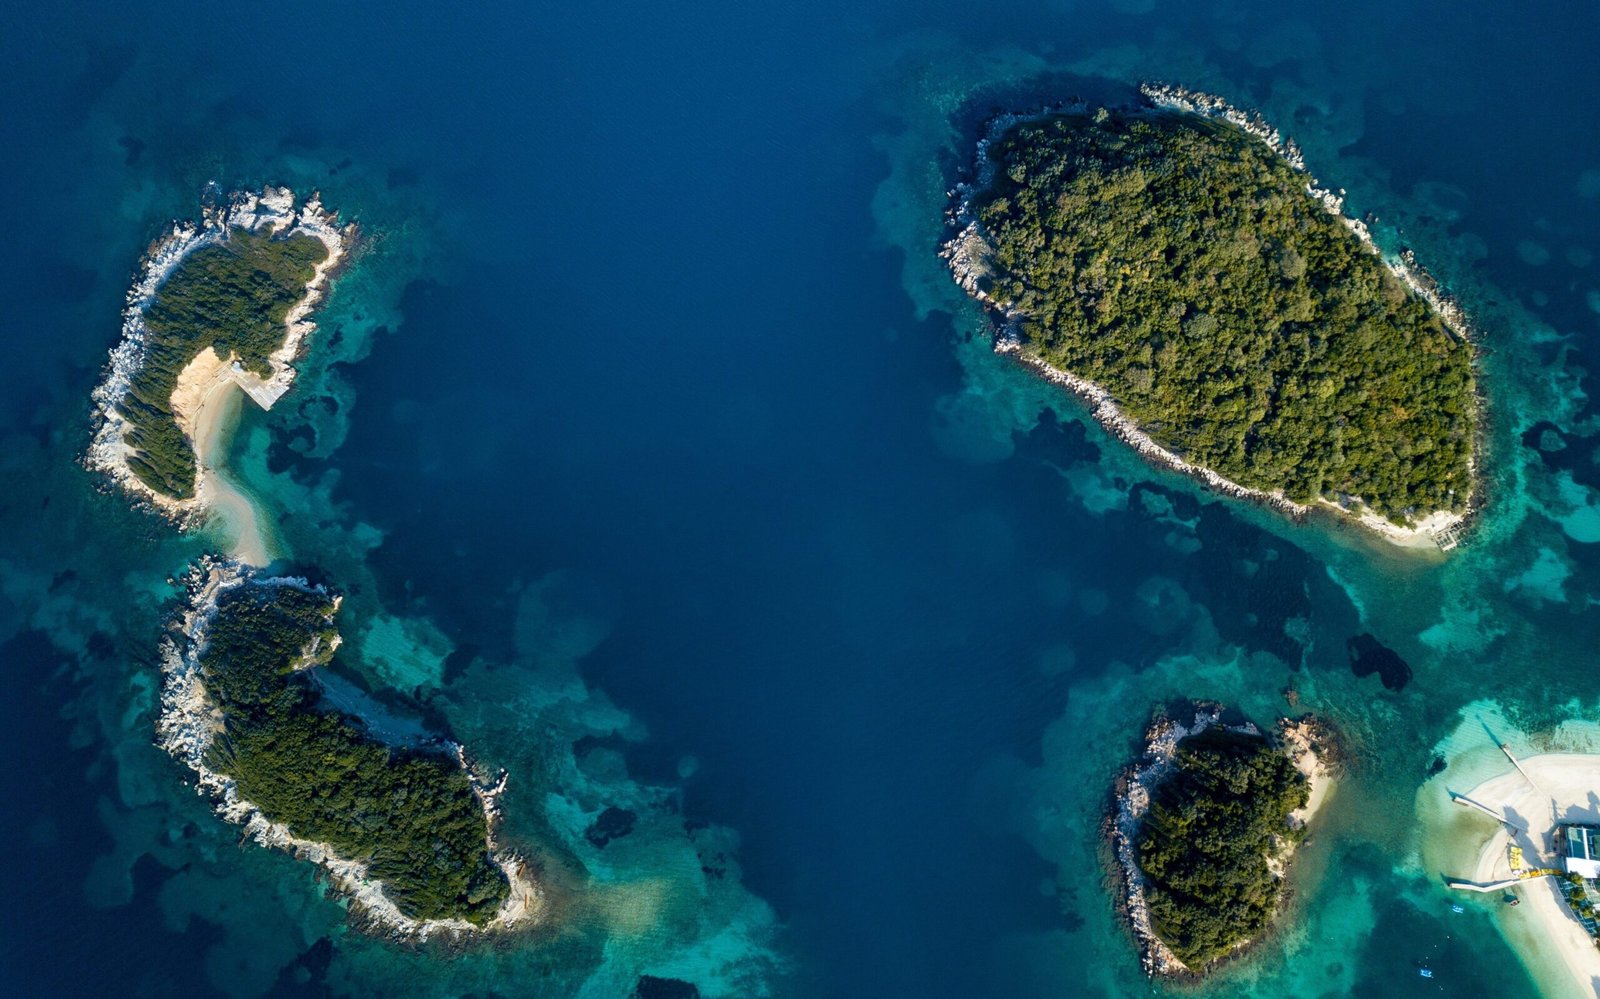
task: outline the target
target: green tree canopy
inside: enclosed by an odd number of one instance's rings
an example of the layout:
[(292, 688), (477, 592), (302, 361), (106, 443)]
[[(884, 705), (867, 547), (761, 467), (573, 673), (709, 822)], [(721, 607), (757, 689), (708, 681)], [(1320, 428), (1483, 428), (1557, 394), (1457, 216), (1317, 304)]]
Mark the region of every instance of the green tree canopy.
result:
[(1146, 895), (1152, 927), (1161, 940), (1191, 969), (1199, 969), (1265, 929), (1275, 912), (1279, 896), (1278, 881), (1267, 864), (1277, 837), (1289, 835), (1288, 815), (1308, 801), (1309, 782), (1285, 754), (1262, 736), (1213, 727), (1180, 741), (1173, 773), (1156, 788), (1136, 839), (1137, 860), (1146, 880)]
[(1472, 347), (1456, 339), (1434, 312), (1307, 191), (1307, 179), (1259, 141), (1229, 124), (1173, 111), (1125, 110), (1092, 115), (1059, 115), (1017, 124), (989, 145), (994, 180), (973, 201), (990, 253), (982, 290), (1019, 316), (1026, 350), (1045, 363), (1095, 382), (1113, 394), (1123, 412), (1164, 448), (1243, 485), (1304, 503), (1353, 495), (1398, 524), (1435, 509), (1462, 510), (1470, 493), (1475, 418)]
[(461, 918), (480, 925), (492, 918), (509, 891), (508, 881), (487, 851), (487, 819), (467, 775), (453, 757), (438, 749), (393, 747), (369, 735), (358, 718), (325, 709), (302, 668), (326, 659), (333, 650), (333, 600), (322, 591), (251, 581), (222, 593), (200, 660), (207, 693), (223, 711), (226, 728), (213, 744), (210, 764), (236, 781), (240, 796), (256, 805), (269, 820), (284, 823), (296, 837), (329, 843), (343, 856), (364, 861), (402, 913), (414, 919)]
[(170, 402), (182, 370), (209, 346), (223, 359), (234, 353), (245, 368), (265, 377), (270, 374), (269, 356), (283, 345), (286, 336), (285, 319), (290, 308), (305, 295), (305, 287), (328, 252), (324, 242), (304, 232), (279, 239), (235, 227), (226, 241), (195, 249), (168, 277), (143, 315), (148, 332), (143, 363), (120, 407), (131, 423), (126, 439), (134, 450), (128, 465), (141, 481), (163, 495), (182, 500), (193, 495), (196, 472), (194, 449), (174, 420)]

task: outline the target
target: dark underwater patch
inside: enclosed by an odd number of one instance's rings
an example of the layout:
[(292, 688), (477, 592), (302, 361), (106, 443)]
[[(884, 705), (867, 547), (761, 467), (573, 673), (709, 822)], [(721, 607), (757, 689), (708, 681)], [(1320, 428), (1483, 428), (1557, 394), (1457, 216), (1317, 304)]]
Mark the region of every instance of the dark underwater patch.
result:
[(1397, 653), (1382, 644), (1372, 634), (1361, 634), (1348, 640), (1347, 649), (1352, 671), (1360, 679), (1377, 673), (1386, 689), (1396, 691), (1403, 689), (1412, 679), (1412, 669)]
[(633, 811), (612, 806), (605, 808), (585, 832), (585, 837), (596, 846), (603, 848), (612, 840), (628, 835), (634, 828), (637, 817)]
[(645, 975), (640, 978), (633, 993), (633, 999), (700, 999), (701, 994), (695, 985), (688, 982)]

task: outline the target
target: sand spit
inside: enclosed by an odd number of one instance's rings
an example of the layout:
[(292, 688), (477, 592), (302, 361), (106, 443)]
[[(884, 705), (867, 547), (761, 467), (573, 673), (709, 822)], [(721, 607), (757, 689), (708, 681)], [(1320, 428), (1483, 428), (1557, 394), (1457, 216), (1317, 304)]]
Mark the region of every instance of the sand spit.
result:
[[(508, 784), (505, 772), (492, 782), (482, 777), (470, 763), (463, 747), (454, 744), (451, 750), (469, 776), (487, 820), (486, 848), (508, 880), (511, 891), (493, 919), (481, 927), (460, 919), (417, 920), (404, 915), (386, 895), (382, 881), (370, 876), (366, 863), (341, 856), (331, 844), (296, 838), (284, 824), (271, 822), (253, 803), (241, 797), (233, 779), (208, 767), (207, 755), (223, 724), (222, 714), (207, 694), (201, 675), (200, 662), (221, 595), (241, 585), (313, 589), (305, 579), (285, 577), (264, 578), (234, 559), (208, 558), (195, 567), (188, 577), (189, 600), (174, 626), (178, 636), (165, 639), (161, 651), (163, 680), (157, 744), (197, 774), (196, 792), (213, 801), (217, 815), (243, 827), (247, 836), (263, 846), (280, 849), (323, 868), (337, 892), (348, 899), (356, 923), (380, 935), (404, 940), (464, 939), (538, 923), (547, 908), (544, 893), (529, 875), (525, 861), (496, 842), (500, 813), (498, 800)], [(302, 665), (313, 663), (320, 651), (315, 641), (305, 650)]]
[[(1068, 389), (1087, 404), (1095, 421), (1150, 462), (1196, 478), (1223, 495), (1260, 503), (1301, 522), (1316, 508), (1350, 518), (1395, 546), (1408, 549), (1447, 550), (1455, 546), (1478, 499), (1476, 465), (1465, 514), (1444, 510), (1428, 512), (1406, 528), (1374, 513), (1358, 496), (1343, 497), (1340, 503), (1321, 499), (1310, 505), (1292, 501), (1278, 491), (1268, 492), (1239, 484), (1209, 468), (1191, 463), (1157, 443), (1121, 410), (1110, 390), (1050, 364), (1028, 349), (1020, 331), (1022, 314), (999, 304), (982, 290), (982, 280), (990, 275), (988, 235), (972, 210), (972, 196), (991, 184), (996, 166), (988, 154), (992, 144), (1015, 124), (1087, 110), (1087, 104), (1058, 104), (1031, 114), (1000, 114), (989, 120), (978, 142), (973, 181), (955, 186), (947, 222), (957, 231), (940, 249), (957, 283), (970, 297), (986, 306), (996, 318), (995, 351), (1012, 356), (1047, 379)], [(1314, 197), (1410, 288), (1429, 303), (1456, 337), (1472, 340), (1472, 330), (1460, 305), (1445, 295), (1407, 249), (1400, 261), (1381, 254), (1364, 222), (1343, 215), (1343, 198), (1320, 186), (1308, 175), (1306, 191)], [(1156, 106), (1224, 119), (1263, 142), (1298, 172), (1307, 172), (1299, 148), (1257, 114), (1248, 114), (1211, 95), (1166, 85), (1142, 84), (1140, 92)]]
[[(228, 394), (237, 387), (263, 408), (269, 408), (290, 389), (296, 373), (293, 364), (316, 327), (309, 316), (326, 295), (332, 274), (346, 258), (355, 233), (353, 224), (340, 224), (315, 195), (297, 208), (294, 193), (287, 188), (268, 188), (259, 193), (237, 192), (223, 206), (206, 210), (199, 222), (178, 222), (147, 251), (123, 311), (123, 338), (112, 351), (102, 380), (92, 394), (97, 429), (83, 461), (89, 469), (104, 474), (133, 497), (187, 527), (203, 523), (212, 510), (227, 508), (239, 537), (234, 552), (241, 560), (258, 565), (269, 556), (269, 545), (260, 533), (253, 504), (228, 482), (220, 481), (213, 464)], [(180, 373), (171, 401), (173, 416), (196, 452), (197, 478), (193, 497), (183, 501), (152, 490), (133, 473), (127, 461), (133, 450), (126, 440), (129, 422), (121, 407), (145, 359), (149, 333), (143, 318), (163, 283), (189, 255), (202, 248), (225, 241), (235, 227), (279, 237), (302, 233), (321, 240), (329, 252), (305, 287), (305, 294), (286, 314), (283, 344), (269, 356), (270, 374), (265, 379), (207, 348)]]
[[(1172, 773), (1180, 741), (1221, 723), (1222, 705), (1197, 702), (1193, 720), (1186, 725), (1168, 718), (1158, 719), (1147, 729), (1143, 757), (1119, 776), (1114, 808), (1110, 821), (1111, 840), (1122, 889), (1119, 906), (1128, 919), (1146, 973), (1153, 977), (1185, 978), (1198, 974), (1178, 958), (1153, 930), (1145, 890), (1145, 881), (1136, 856), (1139, 825), (1150, 806), (1152, 791)], [(1289, 815), (1292, 830), (1306, 829), (1328, 799), (1336, 780), (1324, 726), (1311, 715), (1298, 720), (1282, 719), (1278, 724), (1279, 744), (1311, 784), (1307, 805)], [(1268, 862), (1280, 880), (1285, 876), (1296, 842), (1285, 838), (1281, 850)], [(1257, 735), (1262, 733), (1249, 722), (1226, 729)], [(1242, 951), (1251, 943), (1246, 940), (1237, 950)]]

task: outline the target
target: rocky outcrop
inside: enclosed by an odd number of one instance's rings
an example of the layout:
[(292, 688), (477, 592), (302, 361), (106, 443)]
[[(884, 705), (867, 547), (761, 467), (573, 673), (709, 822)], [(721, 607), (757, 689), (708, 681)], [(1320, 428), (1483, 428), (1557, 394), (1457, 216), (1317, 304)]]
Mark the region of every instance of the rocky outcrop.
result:
[(1126, 915), (1146, 973), (1152, 976), (1184, 976), (1191, 970), (1173, 953), (1154, 931), (1145, 894), (1145, 878), (1138, 864), (1137, 847), (1140, 824), (1149, 808), (1152, 791), (1172, 773), (1179, 741), (1219, 723), (1222, 710), (1220, 704), (1198, 705), (1193, 719), (1187, 725), (1165, 717), (1156, 720), (1145, 733), (1145, 745), (1141, 758), (1119, 776), (1111, 825), (1112, 843), (1121, 889), (1119, 906)]

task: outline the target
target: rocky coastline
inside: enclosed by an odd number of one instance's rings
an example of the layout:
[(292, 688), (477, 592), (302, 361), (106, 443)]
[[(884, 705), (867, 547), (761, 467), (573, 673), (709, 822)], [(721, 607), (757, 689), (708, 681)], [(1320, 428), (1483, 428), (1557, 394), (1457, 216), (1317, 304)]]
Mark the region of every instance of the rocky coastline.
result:
[[(1115, 902), (1139, 950), (1142, 966), (1149, 977), (1177, 980), (1198, 980), (1204, 969), (1190, 968), (1162, 941), (1153, 928), (1143, 872), (1138, 863), (1139, 830), (1155, 789), (1173, 774), (1179, 742), (1214, 726), (1251, 735), (1263, 734), (1252, 722), (1233, 725), (1222, 722), (1223, 706), (1214, 702), (1193, 702), (1194, 717), (1186, 723), (1167, 717), (1156, 717), (1144, 734), (1144, 747), (1139, 759), (1125, 768), (1116, 779), (1107, 826), (1119, 892)], [(1279, 719), (1274, 743), (1310, 781), (1310, 795), (1306, 806), (1290, 815), (1290, 830), (1305, 830), (1325, 801), (1334, 779), (1337, 754), (1332, 733), (1317, 717), (1308, 715), (1298, 719)], [(1287, 837), (1268, 861), (1281, 886), (1297, 843)], [(1241, 942), (1229, 959), (1245, 952), (1257, 939)]]
[[(216, 815), (243, 828), (245, 837), (321, 867), (335, 892), (348, 900), (353, 924), (377, 935), (401, 941), (463, 940), (534, 925), (543, 917), (547, 902), (539, 884), (531, 877), (526, 860), (497, 842), (501, 799), (509, 776), (503, 771), (491, 781), (474, 767), (463, 746), (451, 742), (444, 746), (466, 774), (486, 820), (486, 850), (506, 878), (511, 890), (492, 919), (480, 926), (460, 918), (419, 920), (406, 916), (385, 893), (383, 882), (371, 875), (365, 862), (340, 855), (331, 844), (295, 837), (286, 825), (269, 820), (256, 805), (241, 796), (234, 779), (211, 768), (207, 761), (214, 739), (224, 726), (223, 714), (206, 692), (200, 661), (223, 593), (244, 585), (326, 592), (298, 577), (265, 577), (234, 560), (212, 556), (193, 566), (186, 578), (187, 598), (161, 645), (161, 708), (156, 727), (158, 745), (196, 774), (196, 793), (212, 802)], [(330, 652), (313, 639), (301, 657), (299, 668), (310, 666)]]
[[(996, 168), (988, 150), (1001, 135), (1017, 124), (1089, 110), (1087, 104), (1079, 101), (1054, 104), (1026, 114), (1008, 112), (992, 116), (979, 131), (972, 178), (951, 189), (945, 224), (954, 231), (939, 250), (957, 284), (971, 298), (984, 306), (994, 323), (994, 348), (1079, 397), (1104, 429), (1152, 463), (1198, 479), (1216, 493), (1270, 507), (1300, 524), (1315, 510), (1323, 510), (1351, 520), (1398, 547), (1453, 549), (1481, 504), (1482, 491), (1477, 454), (1484, 438), (1482, 398), (1477, 398), (1470, 492), (1462, 513), (1446, 510), (1426, 512), (1410, 527), (1400, 526), (1373, 512), (1358, 496), (1341, 497), (1339, 503), (1320, 498), (1311, 504), (1299, 503), (1282, 494), (1248, 487), (1164, 448), (1122, 411), (1111, 392), (1096, 383), (1056, 367), (1029, 351), (1021, 330), (1022, 314), (999, 303), (982, 290), (982, 281), (988, 274), (989, 239), (973, 208), (973, 197), (990, 186)], [(1299, 147), (1257, 113), (1246, 112), (1213, 95), (1165, 84), (1143, 83), (1138, 89), (1151, 106), (1225, 120), (1265, 144), (1294, 169), (1307, 175), (1306, 190), (1392, 272), (1435, 311), (1453, 336), (1472, 343), (1475, 334), (1463, 309), (1416, 260), (1409, 248), (1397, 259), (1381, 253), (1364, 222), (1343, 215), (1343, 196), (1321, 187), (1308, 173)]]
[[(291, 387), (296, 373), (294, 364), (317, 327), (310, 315), (323, 300), (334, 276), (348, 258), (357, 230), (324, 207), (315, 193), (301, 205), (288, 187), (268, 187), (259, 192), (236, 192), (219, 205), (206, 208), (198, 221), (177, 221), (147, 249), (124, 304), (121, 340), (111, 351), (101, 380), (92, 393), (94, 435), (82, 461), (86, 468), (102, 475), (138, 503), (187, 528), (204, 518), (207, 470), (205, 460), (197, 460), (196, 489), (188, 500), (164, 495), (143, 482), (128, 465), (131, 448), (126, 439), (130, 424), (123, 403), (146, 360), (150, 334), (144, 318), (165, 280), (197, 250), (226, 241), (235, 228), (279, 238), (302, 234), (320, 240), (328, 253), (305, 286), (304, 296), (286, 313), (283, 344), (268, 357), (271, 373), (266, 379), (234, 365), (217, 364), (218, 372), (208, 372), (206, 392), (231, 384), (236, 385), (267, 410)], [(187, 438), (198, 448), (194, 413), (174, 409)]]

